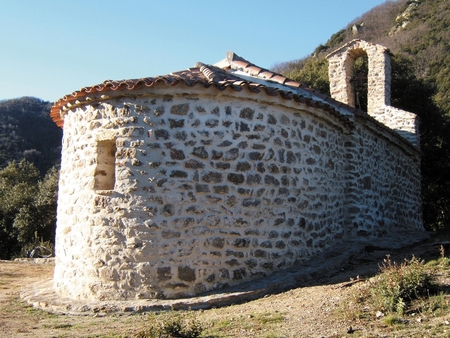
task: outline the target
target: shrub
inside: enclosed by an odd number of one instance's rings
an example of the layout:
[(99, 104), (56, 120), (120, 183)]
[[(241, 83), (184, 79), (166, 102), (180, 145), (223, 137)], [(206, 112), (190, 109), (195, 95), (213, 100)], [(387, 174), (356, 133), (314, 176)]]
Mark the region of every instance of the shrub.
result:
[(54, 256), (54, 244), (49, 241), (44, 241), (41, 239), (35, 238), (35, 240), (24, 245), (21, 249), (20, 253), (16, 258), (20, 258), (24, 257), (31, 258), (46, 258)]
[(193, 319), (188, 320), (180, 315), (171, 313), (167, 316), (165, 316), (156, 323), (152, 323), (149, 327), (139, 332), (134, 336), (137, 338), (197, 338), (200, 336), (204, 329), (200, 323), (197, 320)]
[(411, 260), (404, 260), (401, 264), (391, 261), (389, 254), (380, 266), (382, 273), (370, 282), (370, 294), (375, 306), (380, 310), (398, 313), (402, 315), (411, 301), (429, 295), (430, 291), (434, 286), (434, 276), (425, 265), (423, 261), (413, 256)]

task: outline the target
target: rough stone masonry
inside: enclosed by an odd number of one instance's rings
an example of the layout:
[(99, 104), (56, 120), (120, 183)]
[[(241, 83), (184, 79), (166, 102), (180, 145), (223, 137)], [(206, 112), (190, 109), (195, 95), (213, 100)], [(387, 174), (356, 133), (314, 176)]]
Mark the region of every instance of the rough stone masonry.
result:
[[(279, 75), (260, 68), (230, 52), (227, 58), (214, 66), (201, 64), (187, 70), (162, 77), (106, 83), (83, 89), (58, 101), (53, 108), (52, 117), (64, 130), (58, 209), (54, 287), (61, 296), (79, 299), (106, 300), (168, 298), (182, 298), (260, 278), (314, 256), (344, 239), (360, 236), (377, 236), (403, 229), (422, 230), (419, 161), (417, 127), (407, 129), (409, 141), (395, 132), (396, 127), (384, 125), (368, 114), (303, 87)], [(398, 111), (384, 103), (380, 107), (388, 107), (395, 115)], [(346, 62), (347, 52), (340, 58)], [(410, 120), (413, 114), (405, 112)]]

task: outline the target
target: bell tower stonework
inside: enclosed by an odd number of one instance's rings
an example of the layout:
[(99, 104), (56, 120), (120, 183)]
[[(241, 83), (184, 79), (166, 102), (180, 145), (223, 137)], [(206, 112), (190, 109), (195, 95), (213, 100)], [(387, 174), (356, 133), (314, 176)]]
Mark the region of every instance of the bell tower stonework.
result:
[(368, 60), (368, 69), (367, 82), (368, 87), (367, 100), (367, 113), (378, 121), (394, 130), (413, 144), (419, 147), (418, 119), (415, 114), (398, 109), (391, 106), (391, 57), (389, 51), (386, 47), (361, 40), (353, 40), (328, 55), (329, 67), (330, 93), (332, 98), (355, 108), (355, 90), (352, 81), (354, 70), (354, 65), (357, 58), (367, 56)]

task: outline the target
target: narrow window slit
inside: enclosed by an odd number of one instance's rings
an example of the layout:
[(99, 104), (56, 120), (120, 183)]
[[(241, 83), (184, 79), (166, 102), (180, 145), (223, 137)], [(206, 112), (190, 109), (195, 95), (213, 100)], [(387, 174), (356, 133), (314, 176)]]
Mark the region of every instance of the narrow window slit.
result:
[(115, 140), (104, 140), (97, 143), (97, 165), (95, 171), (95, 178), (94, 189), (99, 190), (114, 190), (115, 182), (115, 170), (116, 144)]

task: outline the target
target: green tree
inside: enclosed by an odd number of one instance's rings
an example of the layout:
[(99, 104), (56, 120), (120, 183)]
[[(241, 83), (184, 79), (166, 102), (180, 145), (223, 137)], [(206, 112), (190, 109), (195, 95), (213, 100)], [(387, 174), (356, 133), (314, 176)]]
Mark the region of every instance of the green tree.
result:
[(24, 247), (32, 245), (38, 240), (54, 242), (54, 235), (56, 215), (56, 200), (58, 176), (58, 170), (54, 166), (46, 175), (43, 180), (39, 181), (39, 173), (35, 166), (23, 159), (21, 162), (10, 162), (7, 167), (0, 171), (0, 259), (9, 259), (18, 255), (22, 251)]
[(33, 243), (37, 240), (49, 241), (52, 242), (55, 235), (56, 207), (58, 182), (58, 171), (56, 167), (52, 167), (46, 175), (43, 180), (37, 183), (37, 193), (30, 205), (24, 205), (16, 216), (13, 225), (17, 232), (17, 238), (21, 246)]
[(314, 57), (309, 59), (306, 63), (303, 68), (299, 69), (295, 69), (283, 74), (287, 77), (292, 79), (308, 87), (316, 89), (325, 94), (329, 94), (330, 90), (329, 88), (328, 67), (328, 61), (324, 57), (318, 58)]
[(24, 160), (18, 163), (14, 161), (8, 164), (8, 166), (0, 172), (0, 257), (3, 259), (10, 259), (12, 255), (20, 251), (17, 229), (13, 226), (16, 216), (24, 206), (31, 205), (37, 193), (37, 182), (40, 175), (34, 165)]
[(423, 213), (425, 227), (430, 230), (450, 229), (450, 183), (448, 179), (450, 175), (450, 121), (448, 115), (437, 105), (433, 99), (437, 89), (434, 84), (422, 79), (417, 78), (414, 73), (414, 65), (412, 60), (397, 54), (392, 57), (392, 105), (399, 108), (416, 113), (420, 120), (420, 132), (422, 156), (421, 168), (422, 184)]

